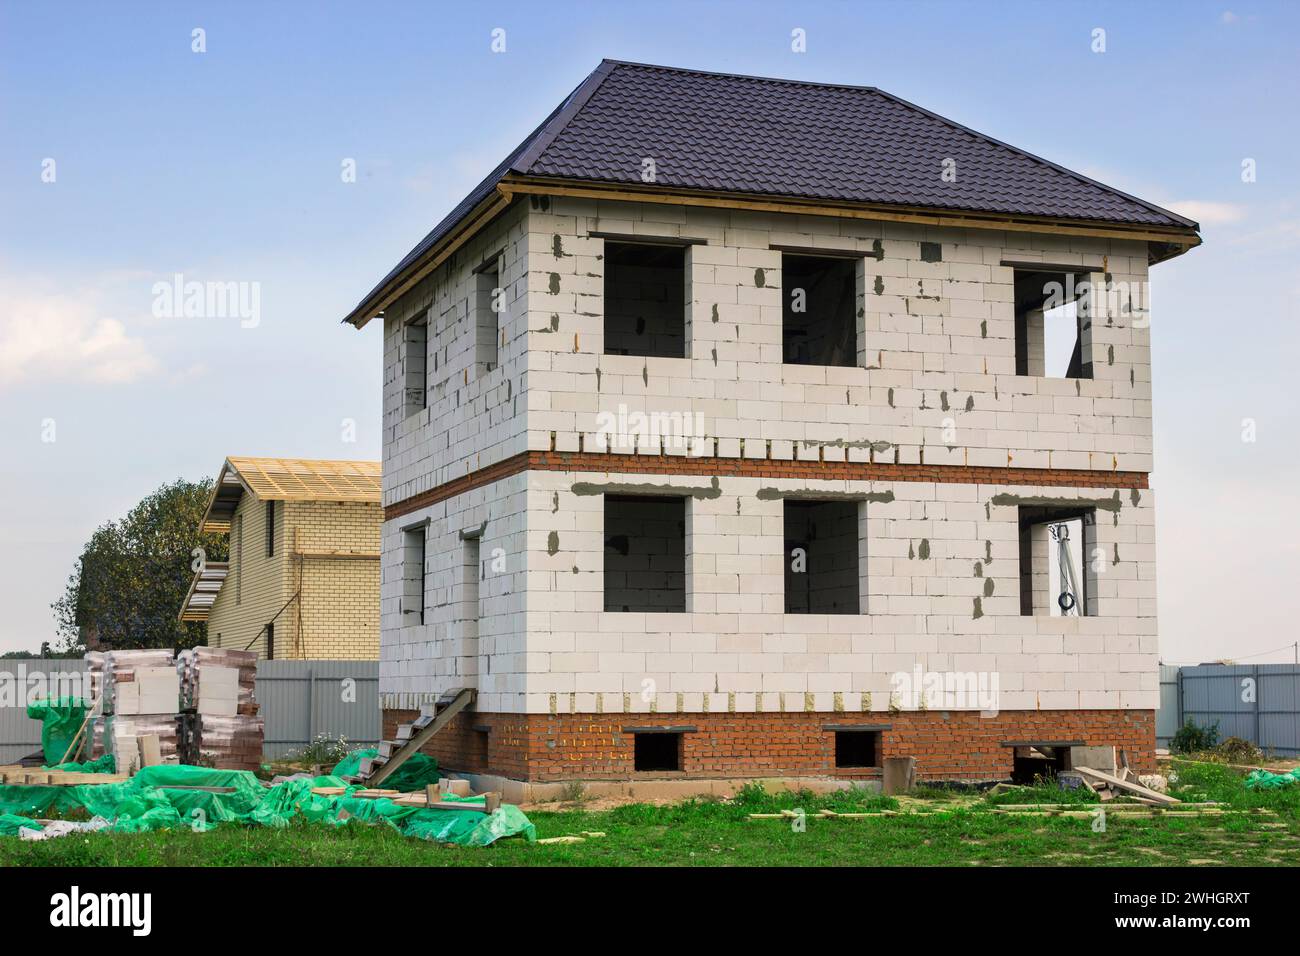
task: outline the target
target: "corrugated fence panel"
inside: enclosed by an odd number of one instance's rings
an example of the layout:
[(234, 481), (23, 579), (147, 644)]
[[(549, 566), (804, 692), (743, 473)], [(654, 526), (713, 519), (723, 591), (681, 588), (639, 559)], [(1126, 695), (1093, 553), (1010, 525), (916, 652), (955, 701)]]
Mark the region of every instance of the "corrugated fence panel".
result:
[(1201, 665), (1181, 667), (1179, 678), (1182, 689), (1182, 713), (1180, 722), (1190, 720), (1200, 726), (1218, 725), (1219, 739), (1236, 736), (1256, 744), (1264, 751), (1284, 755), (1300, 754), (1300, 667), (1294, 664), (1262, 664), (1258, 665)]
[(88, 669), (84, 660), (49, 660), (37, 658), (0, 660), (0, 763), (11, 764), (40, 749), (41, 722), (27, 717), (26, 709), (28, 701), (49, 697), (68, 696), (89, 697), (89, 688), (85, 676)]
[(316, 737), (323, 735), (333, 739), (343, 737), (357, 746), (377, 744), (381, 733), (378, 697), (378, 661), (309, 660), (305, 661), (263, 661), (259, 663), (256, 694), (265, 720), (265, 756), (269, 759), (281, 757), (300, 750)]
[(1263, 665), (1260, 669), (1258, 688), (1258, 703), (1260, 711), (1260, 745), (1263, 750), (1292, 754), (1300, 753), (1300, 672), (1300, 668), (1293, 665)]

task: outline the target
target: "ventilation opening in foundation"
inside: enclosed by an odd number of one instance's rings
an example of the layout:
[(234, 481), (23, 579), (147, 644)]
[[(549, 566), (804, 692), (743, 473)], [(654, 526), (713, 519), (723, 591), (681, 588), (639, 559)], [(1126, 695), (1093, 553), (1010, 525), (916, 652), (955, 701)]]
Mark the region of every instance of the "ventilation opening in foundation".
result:
[(1020, 613), (1024, 616), (1088, 616), (1097, 614), (1097, 568), (1096, 513), (1094, 508), (1023, 506), (1019, 510), (1019, 549)]
[(1092, 378), (1091, 325), (1086, 315), (1088, 299), (1083, 290), (1088, 289), (1089, 274), (1017, 269), (1014, 274), (1015, 304), (1015, 341), (1016, 375), (1063, 378)]
[(1038, 780), (1053, 780), (1059, 772), (1070, 770), (1070, 748), (1066, 746), (1040, 745), (1014, 746), (1012, 782), (1021, 785), (1032, 785)]
[(608, 354), (677, 358), (685, 358), (686, 338), (685, 264), (686, 251), (683, 247), (606, 241), (604, 258), (604, 352)]
[(873, 768), (879, 766), (880, 735), (879, 731), (835, 731), (835, 767), (840, 768)]
[(808, 501), (787, 499), (784, 503), (785, 567), (785, 614), (858, 614), (860, 607), (859, 548), (859, 503), (855, 501)]
[(671, 772), (680, 771), (682, 762), (681, 758), (683, 734), (671, 732), (642, 732), (634, 734), (634, 771), (639, 772)]
[(686, 612), (685, 557), (686, 499), (682, 497), (632, 496), (605, 495), (604, 610), (620, 612)]
[(857, 331), (856, 312), (857, 290), (857, 259), (784, 254), (782, 258), (783, 306), (783, 362), (791, 364), (851, 367), (857, 365)]

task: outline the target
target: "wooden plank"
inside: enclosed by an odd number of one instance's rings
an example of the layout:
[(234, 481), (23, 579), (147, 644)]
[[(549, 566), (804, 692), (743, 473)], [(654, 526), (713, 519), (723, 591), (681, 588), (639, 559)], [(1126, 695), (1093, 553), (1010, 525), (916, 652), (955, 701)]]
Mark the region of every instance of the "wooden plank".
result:
[[(996, 809), (1016, 810), (1057, 809), (1085, 809), (1090, 807), (1095, 809), (1098, 805), (1089, 805), (1057, 803), (1055, 804), (1006, 804), (998, 805)], [(1115, 804), (1105, 808), (1109, 812), (1147, 811), (1148, 805), (1143, 804)], [(1213, 802), (1177, 804), (1178, 808), (1203, 809), (1222, 807), (1223, 803)], [(1171, 807), (1169, 812), (1179, 812)]]
[(409, 793), (393, 798), (395, 803), (400, 806), (421, 809), (472, 811), (489, 814), (498, 808), (494, 805), (489, 805), (490, 801), (485, 798), (484, 803), (467, 803), (438, 800), (429, 800), (427, 794), (417, 793)]
[(1167, 805), (1181, 803), (1177, 799), (1150, 789), (1140, 784), (1130, 782), (1103, 772), (1084, 767), (1077, 767), (1074, 772), (1090, 776), (1094, 779), (1099, 780), (1113, 787), (1154, 800), (1158, 803)]
[(459, 226), (424, 253), (387, 285), (379, 289), (350, 313), (344, 320), (360, 328), (417, 284), (478, 232), (480, 228), (509, 206), (513, 197), (499, 186), (463, 218)]

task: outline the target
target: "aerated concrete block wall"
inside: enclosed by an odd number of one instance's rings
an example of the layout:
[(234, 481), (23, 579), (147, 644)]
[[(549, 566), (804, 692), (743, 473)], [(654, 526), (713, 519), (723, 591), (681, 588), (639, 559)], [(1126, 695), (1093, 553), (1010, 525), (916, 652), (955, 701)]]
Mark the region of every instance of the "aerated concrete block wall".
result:
[[(919, 226), (858, 220), (549, 197), (520, 201), (385, 315), (385, 504), (400, 512), (384, 523), (381, 696), (386, 708), (408, 708), (449, 688), (478, 685), (482, 712), (539, 714), (889, 710), (891, 674), (903, 670), (998, 672), (1004, 710), (1154, 709), (1157, 695), (1153, 521), (1149, 348), (1145, 309), (1146, 249), (1142, 242)], [(604, 354), (603, 247), (597, 233), (695, 239), (686, 249), (686, 359)], [(683, 494), (686, 498), (686, 612), (666, 614), (604, 611), (604, 494)], [(1086, 340), (1092, 379), (1016, 376), (1012, 269), (1004, 261), (1068, 266), (1125, 290), (1118, 302), (1097, 301)], [(858, 251), (858, 368), (782, 365), (782, 255), (775, 245)], [(846, 497), (863, 509), (860, 614), (785, 614), (783, 501), (790, 497)], [(1020, 614), (1018, 508), (1023, 504), (1096, 509), (1097, 617), (1067, 618)], [(475, 377), (470, 301), (475, 265), (503, 249), (509, 316), (497, 370)], [(606, 463), (605, 453), (660, 456), (660, 444), (610, 435), (607, 422), (621, 413), (682, 413), (701, 426), (658, 475), (634, 474)], [(404, 417), (402, 323), (431, 305), (431, 408)], [(431, 554), (424, 625), (402, 620), (402, 531), (427, 523)], [(481, 535), (477, 637), (468, 637), (457, 590), (467, 531)], [(970, 469), (971, 481), (938, 480), (924, 471), (867, 481), (852, 469), (874, 464), (904, 467), (955, 466)], [(527, 452), (551, 458), (466, 491), (448, 484)], [(1011, 469), (1036, 469), (1043, 481), (1000, 481)], [(794, 461), (817, 466), (817, 477), (780, 471)], [(402, 503), (449, 488), (435, 503), (404, 509)]]
[[(524, 438), (526, 374), (526, 241), (527, 205), (509, 209), (384, 312), (383, 483), (385, 505), (402, 500), (525, 450)], [(504, 272), (500, 277), (503, 309), (499, 319), (505, 342), (498, 347), (498, 367), (485, 373), (476, 367), (477, 326), (475, 321), (476, 269), (496, 253), (502, 253)], [(409, 415), (405, 399), (408, 356), (403, 340), (404, 326), (421, 315), (428, 318), (427, 357), (413, 357), (425, 365), (427, 406)]]
[[(632, 447), (608, 447), (598, 416), (625, 403), (632, 411), (699, 412), (708, 428), (701, 451), (732, 457), (771, 457), (866, 461), (874, 448), (877, 461), (1147, 472), (1152, 471), (1149, 332), (1146, 313), (1131, 311), (1128, 292), (1146, 287), (1147, 263), (1145, 243), (660, 205), (559, 198), (528, 217), (528, 369), (527, 448), (564, 451), (589, 451), (635, 451)], [(590, 232), (708, 240), (687, 248), (687, 288), (690, 337), (686, 360), (603, 354), (603, 240)], [(1015, 376), (1013, 269), (1003, 261), (1077, 265), (1080, 273), (1124, 291), (1118, 306), (1096, 297), (1091, 331), (1092, 380)], [(857, 368), (782, 364), (782, 253), (773, 245), (860, 251), (863, 258), (858, 331), (860, 358)]]

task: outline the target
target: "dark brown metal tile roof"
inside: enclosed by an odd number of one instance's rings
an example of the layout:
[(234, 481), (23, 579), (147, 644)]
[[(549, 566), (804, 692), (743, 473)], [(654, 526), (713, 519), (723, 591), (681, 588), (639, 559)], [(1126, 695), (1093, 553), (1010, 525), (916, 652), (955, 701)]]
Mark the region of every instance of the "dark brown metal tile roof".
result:
[[(370, 299), (441, 239), (509, 173), (642, 186), (642, 160), (654, 159), (657, 185), (666, 187), (1090, 221), (1138, 226), (1197, 228), (1197, 223), (969, 129), (877, 89), (715, 73), (605, 60), (518, 148), (462, 201), (366, 298)], [(956, 181), (946, 183), (941, 175), (945, 160), (955, 160)]]

